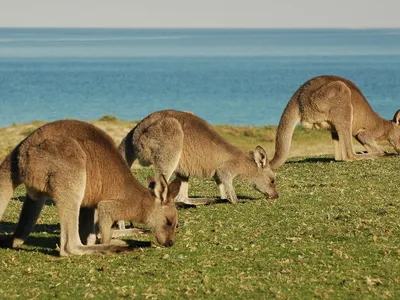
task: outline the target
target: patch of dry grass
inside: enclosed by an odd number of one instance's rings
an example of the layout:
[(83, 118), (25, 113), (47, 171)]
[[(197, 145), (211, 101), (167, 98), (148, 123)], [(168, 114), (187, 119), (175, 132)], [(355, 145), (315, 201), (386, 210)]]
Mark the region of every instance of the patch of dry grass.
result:
[[(257, 145), (261, 145), (267, 152), (270, 159), (273, 156), (276, 131), (277, 126), (258, 126), (254, 127), (244, 126), (220, 125), (215, 125), (214, 128), (226, 139), (231, 143), (241, 148), (246, 151), (254, 150)], [(329, 154), (333, 154), (333, 146), (331, 140), (330, 133), (324, 130), (318, 131), (317, 130), (307, 131), (298, 126), (294, 132), (290, 154), (290, 157), (307, 156), (313, 156)], [(43, 121), (34, 121), (34, 122), (22, 124), (15, 124), (9, 127), (4, 128), (0, 128), (0, 160), (2, 160), (15, 146), (36, 129), (46, 123)], [(88, 122), (102, 129), (112, 137), (118, 145), (126, 135), (139, 121), (122, 121), (113, 116), (106, 115), (98, 120)], [(364, 149), (355, 139), (353, 142), (356, 151), (363, 151)]]

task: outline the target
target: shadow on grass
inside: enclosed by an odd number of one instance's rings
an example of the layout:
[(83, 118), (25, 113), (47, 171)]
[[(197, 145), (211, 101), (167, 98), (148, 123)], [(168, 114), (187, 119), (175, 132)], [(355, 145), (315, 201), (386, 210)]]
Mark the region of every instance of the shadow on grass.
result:
[(35, 249), (25, 248), (21, 248), (21, 250), (39, 252), (48, 255), (55, 256), (59, 256), (59, 251), (56, 250), (56, 247), (60, 242), (59, 236), (49, 237), (45, 237), (29, 236), (25, 243), (24, 242), (25, 245), (35, 247)]
[[(59, 234), (60, 232), (60, 225), (58, 224), (36, 224), (32, 231), (32, 233), (39, 232), (44, 232), (52, 234)], [(0, 234), (11, 233), (12, 233), (16, 230), (17, 224), (18, 223), (6, 222), (0, 222)]]
[[(56, 248), (60, 241), (59, 236), (43, 237), (33, 236), (29, 236), (28, 238), (22, 247), (13, 250), (19, 251), (34, 252), (39, 252), (46, 255), (55, 256), (57, 257), (61, 255)], [(151, 241), (124, 240), (128, 245), (127, 250), (120, 253), (127, 253), (136, 249), (141, 248), (147, 248), (151, 247)], [(0, 236), (0, 243), (3, 248), (12, 248), (12, 241), (11, 236)], [(35, 247), (33, 248), (27, 248), (26, 246)]]
[[(192, 203), (178, 202), (175, 203), (177, 208), (180, 209), (185, 209), (196, 208), (197, 206), (201, 206), (221, 204), (231, 204), (229, 200), (227, 199), (216, 198), (208, 197), (194, 196), (189, 198), (191, 202)], [(257, 198), (246, 196), (241, 196), (239, 195), (236, 197), (240, 200), (255, 200), (264, 199), (261, 197), (262, 198)], [(241, 204), (247, 203), (245, 202), (241, 202)]]
[(311, 163), (327, 163), (334, 162), (335, 160), (334, 158), (330, 157), (312, 157), (310, 158), (306, 158), (301, 160), (293, 161), (289, 161), (285, 163), (289, 165), (294, 164)]
[[(39, 252), (48, 255), (55, 256), (59, 256), (59, 252), (56, 250), (56, 246), (59, 242), (59, 237), (43, 237), (29, 236), (25, 242), (23, 246), (13, 249), (17, 251), (35, 252)], [(12, 235), (5, 235), (0, 237), (0, 248), (12, 248), (13, 240)], [(36, 248), (28, 248), (25, 246), (31, 246)]]
[(258, 197), (254, 197), (244, 196), (239, 195), (236, 197), (240, 200), (260, 200), (266, 198), (262, 196), (261, 196), (257, 198)]
[[(55, 247), (60, 241), (59, 236), (53, 237), (42, 237), (30, 236), (25, 243), (25, 245), (26, 245), (43, 248), (53, 249), (56, 251)], [(151, 247), (151, 242), (149, 241), (126, 240), (125, 240), (122, 240), (128, 244), (128, 245), (127, 249), (131, 250), (139, 248), (147, 248)]]
[[(345, 163), (346, 161), (341, 160), (337, 161), (332, 157), (327, 157), (323, 156), (325, 157), (310, 157), (298, 160), (290, 161), (289, 161), (284, 164), (292, 165), (292, 164), (313, 163), (329, 163), (333, 162), (338, 163)], [(356, 154), (359, 158), (357, 159), (366, 159), (383, 158), (387, 158), (399, 156), (400, 155), (396, 153), (386, 152), (381, 156), (376, 157), (374, 156), (369, 156), (368, 152), (366, 151), (357, 151)]]

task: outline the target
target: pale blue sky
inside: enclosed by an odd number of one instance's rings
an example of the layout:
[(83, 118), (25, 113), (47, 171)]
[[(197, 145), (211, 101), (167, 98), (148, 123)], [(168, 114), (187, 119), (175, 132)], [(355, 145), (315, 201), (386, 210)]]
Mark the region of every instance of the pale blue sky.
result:
[(212, 0), (118, 0), (0, 0), (0, 27), (260, 27), (265, 28), (320, 27), (361, 28), (372, 27), (400, 27), (400, 0), (338, 0), (334, 1), (314, 0)]

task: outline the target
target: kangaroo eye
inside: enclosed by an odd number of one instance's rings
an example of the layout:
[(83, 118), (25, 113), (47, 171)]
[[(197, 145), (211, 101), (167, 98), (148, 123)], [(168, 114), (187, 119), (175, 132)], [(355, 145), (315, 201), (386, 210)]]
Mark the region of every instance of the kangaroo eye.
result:
[(273, 184), (275, 184), (275, 179), (272, 179), (271, 182)]
[(166, 225), (169, 227), (171, 227), (173, 224), (170, 219), (166, 218)]

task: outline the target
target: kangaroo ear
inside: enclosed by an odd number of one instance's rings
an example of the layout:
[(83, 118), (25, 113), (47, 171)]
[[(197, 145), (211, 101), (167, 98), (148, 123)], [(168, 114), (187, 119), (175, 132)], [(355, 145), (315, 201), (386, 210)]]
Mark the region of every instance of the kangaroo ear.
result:
[(165, 175), (161, 175), (156, 183), (153, 191), (156, 198), (163, 202), (167, 200), (168, 190), (168, 184), (164, 176)]
[(396, 124), (396, 125), (400, 125), (400, 109), (398, 110), (397, 111), (394, 116), (392, 122)]
[(254, 152), (253, 153), (253, 157), (255, 162), (259, 168), (264, 168), (268, 166), (267, 154), (265, 150), (260, 146), (257, 146)]
[(147, 177), (148, 187), (149, 189), (154, 190), (156, 183), (155, 179), (149, 175)]
[(178, 178), (176, 178), (169, 184), (168, 188), (168, 192), (167, 203), (170, 204), (174, 204), (174, 201), (179, 192), (181, 185), (182, 181)]

